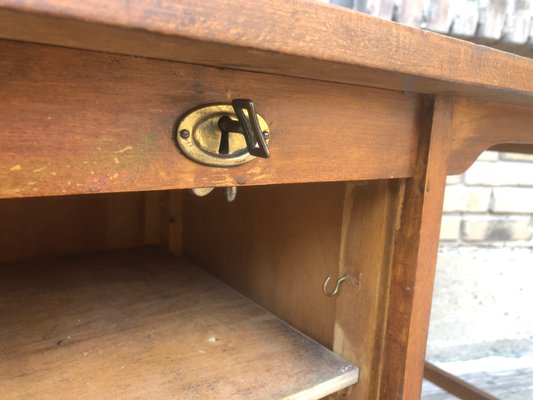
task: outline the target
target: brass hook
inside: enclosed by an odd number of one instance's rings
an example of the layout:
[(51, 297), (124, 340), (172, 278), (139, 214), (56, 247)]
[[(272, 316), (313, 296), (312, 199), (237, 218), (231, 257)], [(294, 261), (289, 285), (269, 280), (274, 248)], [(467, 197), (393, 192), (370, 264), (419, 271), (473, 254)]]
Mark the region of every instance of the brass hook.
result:
[(346, 276), (340, 277), (342, 278), (337, 279), (334, 290), (332, 292), (328, 292), (327, 287), (329, 282), (331, 278), (329, 275), (325, 280), (323, 286), (323, 291), (324, 295), (328, 297), (332, 297), (336, 295), (337, 294), (342, 283), (346, 281), (347, 277)]

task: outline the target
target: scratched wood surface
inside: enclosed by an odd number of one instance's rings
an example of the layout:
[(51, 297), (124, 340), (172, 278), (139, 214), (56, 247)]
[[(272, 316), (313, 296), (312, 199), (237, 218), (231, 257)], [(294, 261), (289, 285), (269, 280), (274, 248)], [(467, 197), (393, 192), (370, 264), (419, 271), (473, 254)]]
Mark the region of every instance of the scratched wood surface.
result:
[(3, 399), (131, 399), (135, 398), (180, 399), (318, 399), (357, 382), (358, 369), (187, 262), (155, 249), (138, 249), (4, 265), (0, 269), (0, 355), (0, 383)]
[[(414, 127), (413, 94), (238, 71), (224, 70), (193, 65), (6, 41), (0, 41), (0, 78), (3, 96), (0, 111), (0, 197), (8, 197), (219, 186), (389, 178), (411, 176), (416, 155), (416, 133)], [(230, 101), (237, 97), (248, 97), (255, 101), (257, 110), (270, 124), (272, 158), (258, 159), (238, 167), (215, 168), (190, 161), (178, 150), (174, 140), (174, 126), (180, 115), (201, 104)]]
[[(236, 69), (264, 72), (426, 93), (461, 94), (479, 98), (492, 98), (500, 101), (533, 104), (533, 99), (526, 94), (533, 92), (533, 63), (522, 58), (462, 41), (333, 6), (304, 0), (261, 0), (250, 2), (234, 0), (162, 2), (154, 0), (131, 2), (96, 0), (73, 2), (69, 0), (0, 0), (0, 37), (12, 39), (194, 63)], [(419, 22), (423, 19), (409, 8), (400, 8), (403, 20)], [(409, 0), (419, 7), (421, 0)]]

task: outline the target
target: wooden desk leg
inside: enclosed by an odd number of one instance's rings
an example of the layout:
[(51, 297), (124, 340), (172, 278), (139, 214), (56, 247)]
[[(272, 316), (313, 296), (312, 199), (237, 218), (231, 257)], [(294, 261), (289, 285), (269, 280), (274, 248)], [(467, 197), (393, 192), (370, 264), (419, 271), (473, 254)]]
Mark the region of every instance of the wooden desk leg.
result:
[(452, 110), (452, 99), (444, 97), (437, 97), (432, 111), (431, 101), (424, 102), (421, 107), (419, 152), (415, 177), (406, 182), (400, 221), (394, 242), (393, 256), (384, 345), (380, 367), (379, 398), (413, 400), (420, 399), (434, 279), (447, 166)]
[(426, 361), (424, 373), (426, 379), (451, 394), (462, 400), (498, 400), (497, 398), (486, 392), (451, 374)]

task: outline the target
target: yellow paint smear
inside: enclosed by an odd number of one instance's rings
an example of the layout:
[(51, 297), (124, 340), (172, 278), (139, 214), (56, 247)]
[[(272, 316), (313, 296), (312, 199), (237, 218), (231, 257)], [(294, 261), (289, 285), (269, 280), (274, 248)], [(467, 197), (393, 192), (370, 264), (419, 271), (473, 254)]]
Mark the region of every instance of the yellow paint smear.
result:
[(115, 154), (125, 153), (124, 152), (134, 149), (133, 148), (133, 146), (129, 145), (130, 146), (127, 146), (115, 152)]

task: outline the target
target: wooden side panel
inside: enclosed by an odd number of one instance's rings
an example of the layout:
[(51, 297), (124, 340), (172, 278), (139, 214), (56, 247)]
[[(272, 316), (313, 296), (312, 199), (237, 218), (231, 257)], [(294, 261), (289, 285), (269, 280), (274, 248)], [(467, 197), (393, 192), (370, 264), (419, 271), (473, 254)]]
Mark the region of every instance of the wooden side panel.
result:
[(182, 247), (183, 196), (183, 191), (179, 190), (174, 190), (170, 191), (152, 191), (143, 193), (144, 201), (144, 243), (148, 245), (154, 245), (169, 249), (174, 254), (180, 256)]
[(479, 103), (461, 99), (455, 99), (453, 107), (453, 123), (451, 128), (453, 135), (448, 165), (448, 174), (458, 174), (464, 172), (483, 151), (499, 144), (517, 144), (511, 148), (519, 152), (521, 143), (525, 152), (530, 152), (533, 144), (533, 109), (524, 107), (499, 104)]
[(142, 245), (144, 241), (143, 193), (121, 193), (119, 194), (71, 196), (18, 199), (0, 199), (0, 262), (32, 258), (48, 255), (86, 252), (104, 249), (124, 248)]
[(384, 326), (387, 313), (386, 309), (389, 287), (392, 246), (403, 185), (403, 181), (371, 181), (363, 184), (346, 184), (340, 251), (339, 276), (347, 276), (348, 280), (338, 296), (334, 340), (334, 350), (360, 367), (360, 378), (358, 384), (352, 388), (349, 398), (358, 400), (377, 399), (380, 355), (382, 351)]
[(331, 348), (333, 343), (336, 298), (328, 298), (322, 292), (322, 285), (327, 275), (336, 280), (339, 269), (339, 255), (344, 195), (344, 183), (326, 184), (289, 185), (265, 187), (241, 188), (234, 203), (227, 203), (220, 189), (203, 198), (186, 195), (184, 221), (184, 257), (200, 266), (314, 339)]
[(167, 191), (151, 191), (143, 193), (144, 203), (144, 243), (148, 245), (168, 245), (168, 229), (169, 224), (168, 211), (169, 207), (168, 200), (169, 196)]
[(419, 153), (416, 176), (408, 180), (405, 189), (400, 218), (394, 242), (389, 301), (387, 307), (387, 322), (385, 328), (385, 340), (380, 362), (380, 373), (374, 376), (379, 380), (381, 399), (416, 399), (420, 398), (434, 278), (444, 191), (451, 130), (452, 106), (452, 99), (440, 97), (436, 99), (434, 113), (430, 101), (423, 102), (420, 111), (420, 138)]
[[(4, 94), (0, 111), (0, 197), (28, 196), (160, 189), (318, 181), (334, 181), (412, 176), (416, 149), (413, 96), (396, 92), (261, 74), (241, 72), (191, 65), (4, 41), (0, 41), (0, 83)], [(239, 97), (251, 98), (271, 127), (271, 159), (259, 159), (234, 168), (219, 168), (204, 166), (189, 160), (178, 150), (173, 138), (174, 125), (180, 115), (198, 105), (215, 102), (226, 102)]]

